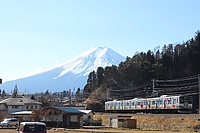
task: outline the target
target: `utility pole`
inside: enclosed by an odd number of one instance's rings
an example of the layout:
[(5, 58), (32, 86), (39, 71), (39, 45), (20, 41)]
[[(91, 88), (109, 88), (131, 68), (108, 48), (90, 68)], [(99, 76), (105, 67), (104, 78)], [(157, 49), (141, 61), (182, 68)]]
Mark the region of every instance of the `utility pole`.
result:
[(61, 108), (63, 105), (63, 101), (62, 103), (63, 99), (63, 95), (61, 91)]
[(69, 107), (71, 107), (71, 89), (69, 89)]
[(155, 84), (154, 86), (155, 82), (154, 84), (155, 81), (153, 77), (153, 99), (154, 97), (154, 92)]
[(107, 90), (106, 101), (109, 101), (110, 97), (110, 91), (108, 87)]
[(200, 73), (198, 76), (198, 84), (199, 96), (199, 108), (198, 112), (199, 118), (198, 119), (200, 122)]

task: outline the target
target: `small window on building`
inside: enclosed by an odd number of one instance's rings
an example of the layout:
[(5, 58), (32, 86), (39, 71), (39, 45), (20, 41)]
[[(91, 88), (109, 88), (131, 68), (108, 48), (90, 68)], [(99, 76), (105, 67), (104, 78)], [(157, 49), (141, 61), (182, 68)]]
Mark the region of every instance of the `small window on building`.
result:
[(31, 109), (33, 109), (33, 105), (31, 105)]
[(28, 109), (28, 105), (27, 104), (26, 109)]
[(18, 108), (20, 107), (16, 105), (13, 105), (12, 108), (15, 108), (13, 109)]
[(77, 119), (77, 115), (71, 115), (71, 122), (77, 122), (78, 120)]

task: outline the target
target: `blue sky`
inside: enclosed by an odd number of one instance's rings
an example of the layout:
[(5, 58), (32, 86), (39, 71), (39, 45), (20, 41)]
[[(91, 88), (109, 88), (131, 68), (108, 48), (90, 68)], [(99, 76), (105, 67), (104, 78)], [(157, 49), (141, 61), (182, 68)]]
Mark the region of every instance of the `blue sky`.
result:
[(137, 52), (152, 50), (159, 45), (161, 47), (165, 44), (181, 43), (195, 36), (195, 32), (200, 29), (200, 23), (199, 10), (200, 0), (194, 0), (190, 1), (186, 0), (169, 0), (165, 1), (159, 0), (2, 0), (0, 3), (0, 55), (1, 59), (0, 68), (0, 77), (5, 81), (15, 79), (36, 71), (44, 70), (53, 67), (55, 64), (64, 62), (76, 56), (92, 47), (102, 47), (106, 46), (112, 49), (122, 55), (131, 57)]

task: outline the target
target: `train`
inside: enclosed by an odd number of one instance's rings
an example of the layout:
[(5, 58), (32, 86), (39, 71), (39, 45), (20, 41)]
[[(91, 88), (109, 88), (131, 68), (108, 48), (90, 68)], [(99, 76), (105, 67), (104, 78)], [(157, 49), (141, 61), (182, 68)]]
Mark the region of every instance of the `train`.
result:
[(117, 100), (109, 101), (105, 102), (105, 112), (110, 113), (114, 112), (115, 113), (157, 113), (192, 113), (193, 103), (193, 101), (192, 96), (182, 95), (171, 96), (167, 95), (163, 95), (159, 97), (147, 98), (136, 98), (125, 100)]

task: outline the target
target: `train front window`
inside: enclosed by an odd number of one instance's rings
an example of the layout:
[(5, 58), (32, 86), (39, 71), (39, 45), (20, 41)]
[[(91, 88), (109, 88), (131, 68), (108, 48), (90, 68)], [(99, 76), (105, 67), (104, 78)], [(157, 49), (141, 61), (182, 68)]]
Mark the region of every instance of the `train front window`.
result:
[(188, 102), (190, 105), (192, 102), (192, 97), (186, 96), (181, 96), (180, 99), (180, 103), (182, 103), (182, 104), (186, 102)]

